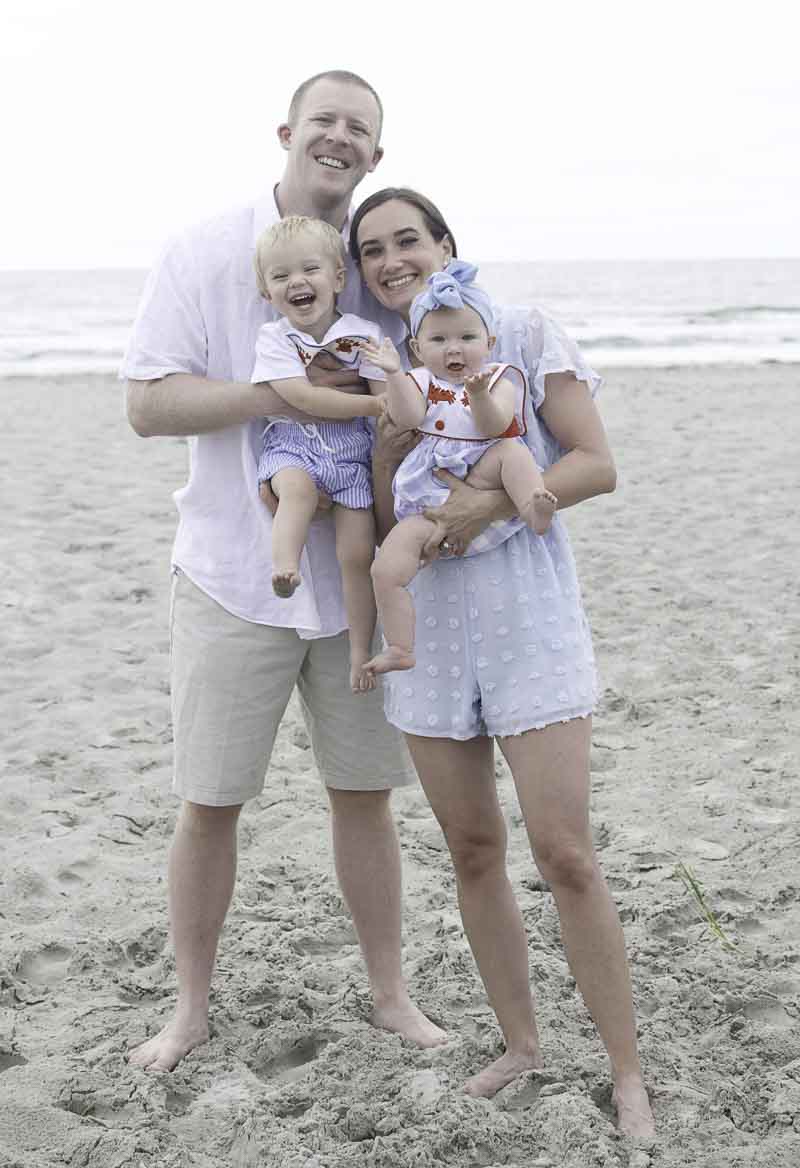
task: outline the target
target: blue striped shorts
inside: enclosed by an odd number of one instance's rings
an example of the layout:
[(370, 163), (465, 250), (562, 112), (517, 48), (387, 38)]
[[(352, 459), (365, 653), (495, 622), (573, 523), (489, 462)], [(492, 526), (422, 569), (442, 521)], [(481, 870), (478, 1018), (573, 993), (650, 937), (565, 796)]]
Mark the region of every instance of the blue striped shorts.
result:
[(372, 435), (364, 418), (346, 422), (332, 422), (305, 424), (280, 420), (269, 423), (264, 432), (262, 450), (258, 465), (258, 483), (268, 481), (282, 469), (295, 468), (305, 471), (319, 490), (328, 495), (335, 503), (354, 509), (364, 509), (372, 506), (371, 465)]

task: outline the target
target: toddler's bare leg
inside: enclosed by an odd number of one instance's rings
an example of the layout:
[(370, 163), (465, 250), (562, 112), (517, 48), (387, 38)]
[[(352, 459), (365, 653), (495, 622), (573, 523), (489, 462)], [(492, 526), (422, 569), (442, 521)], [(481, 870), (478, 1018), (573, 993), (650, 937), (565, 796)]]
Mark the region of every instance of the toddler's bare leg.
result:
[(468, 485), (481, 489), (495, 489), (502, 486), (516, 507), (519, 515), (535, 533), (542, 534), (548, 529), (557, 505), (557, 498), (545, 488), (543, 480), (531, 452), (520, 442), (509, 438), (497, 442), (479, 459), (465, 480)]
[(381, 546), (372, 566), (372, 577), (380, 620), (388, 647), (367, 662), (365, 668), (376, 674), (413, 668), (415, 662), (414, 651), (415, 611), (407, 586), (418, 572), (423, 547), (437, 525), (419, 515), (404, 519), (393, 528)]
[(376, 622), (376, 608), (370, 572), (375, 548), (375, 523), (372, 508), (354, 509), (335, 504), (334, 511), (337, 557), (341, 569), (345, 607), (348, 619), (350, 650), (350, 682), (353, 693), (364, 692), (375, 687), (374, 673), (364, 668), (371, 654), (371, 644)]
[(318, 493), (316, 485), (306, 472), (297, 468), (287, 468), (278, 472), (271, 480), (271, 487), (278, 500), (278, 507), (273, 519), (272, 536), (273, 590), (279, 597), (287, 598), (292, 595), (301, 582), (299, 570), (299, 559), (306, 540), (310, 523), (317, 507)]

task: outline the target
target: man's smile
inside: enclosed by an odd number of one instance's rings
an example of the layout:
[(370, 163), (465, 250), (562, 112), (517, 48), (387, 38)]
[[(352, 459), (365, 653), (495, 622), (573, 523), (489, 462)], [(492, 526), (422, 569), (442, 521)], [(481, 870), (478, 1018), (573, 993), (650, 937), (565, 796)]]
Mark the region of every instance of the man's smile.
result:
[(349, 165), (342, 160), (329, 155), (321, 155), (319, 156), (315, 156), (315, 160), (321, 165), (340, 170), (349, 169)]

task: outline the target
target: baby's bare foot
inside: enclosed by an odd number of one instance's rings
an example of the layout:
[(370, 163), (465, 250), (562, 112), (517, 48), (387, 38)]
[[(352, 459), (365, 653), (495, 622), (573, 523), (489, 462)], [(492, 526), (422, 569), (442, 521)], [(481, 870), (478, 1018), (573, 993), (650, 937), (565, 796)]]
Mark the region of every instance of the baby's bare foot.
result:
[(635, 1075), (617, 1081), (612, 1092), (612, 1101), (617, 1113), (617, 1127), (621, 1134), (631, 1139), (649, 1141), (655, 1137), (655, 1124), (646, 1089), (640, 1077)]
[(543, 487), (534, 491), (530, 501), (521, 514), (527, 525), (537, 534), (544, 534), (550, 525), (557, 506), (557, 496)]
[(131, 1064), (154, 1073), (171, 1071), (192, 1049), (208, 1040), (208, 1031), (207, 1024), (182, 1024), (173, 1018), (157, 1035), (129, 1051), (128, 1059)]
[(467, 1094), (474, 1097), (490, 1098), (526, 1071), (540, 1069), (543, 1065), (543, 1059), (540, 1051), (538, 1049), (525, 1053), (507, 1052), (465, 1083), (464, 1089)]
[(377, 1027), (397, 1034), (423, 1048), (429, 1048), (444, 1044), (448, 1040), (446, 1032), (426, 1017), (418, 1007), (409, 999), (375, 1006), (372, 1016), (372, 1022)]
[(364, 668), (374, 675), (382, 674), (393, 671), (408, 670), (414, 668), (416, 662), (414, 653), (396, 646), (388, 645), (383, 651), (367, 661)]
[(295, 570), (288, 570), (284, 571), (275, 571), (272, 576), (272, 583), (273, 589), (276, 595), (282, 598), (287, 598), (291, 597), (301, 582), (301, 575)]

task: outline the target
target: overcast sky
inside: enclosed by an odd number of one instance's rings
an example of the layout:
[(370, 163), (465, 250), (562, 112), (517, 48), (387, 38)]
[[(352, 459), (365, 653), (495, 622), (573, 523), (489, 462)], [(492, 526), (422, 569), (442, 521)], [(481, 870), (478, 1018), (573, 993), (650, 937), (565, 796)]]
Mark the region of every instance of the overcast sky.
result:
[(358, 191), (364, 195), (384, 185), (415, 185), (443, 206), (465, 254), (479, 260), (772, 256), (800, 256), (800, 73), (791, 4), (711, 2), (636, 3), (503, 0), (468, 5), (466, 0), (352, 0), (334, 25), (335, 5), (314, 0), (219, 0), (206, 10), (194, 0), (3, 0), (0, 18), (0, 99), (3, 111), (3, 214), (0, 218), (0, 268), (148, 266), (166, 236), (181, 226), (241, 202), (278, 180), (284, 160), (274, 133), (297, 83), (323, 68), (348, 68), (364, 76), (381, 92), (385, 105), (384, 160)]

